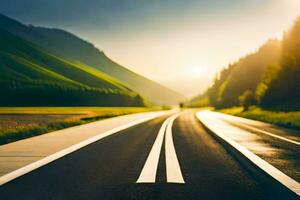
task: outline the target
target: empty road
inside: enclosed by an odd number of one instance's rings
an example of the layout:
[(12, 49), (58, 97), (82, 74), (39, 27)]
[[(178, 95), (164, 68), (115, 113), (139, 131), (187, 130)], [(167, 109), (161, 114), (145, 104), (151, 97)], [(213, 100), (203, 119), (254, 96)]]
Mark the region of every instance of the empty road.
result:
[(250, 164), (237, 158), (238, 156), (230, 151), (219, 142), (200, 122), (195, 115), (195, 111), (189, 110), (176, 114), (159, 117), (119, 132), (89, 145), (46, 165), (7, 183), (0, 187), (0, 198), (12, 200), (38, 200), (43, 199), (47, 200), (74, 199), (170, 199), (208, 199), (233, 200), (237, 199), (246, 200), (279, 200), (298, 199), (298, 197), (271, 178), (262, 173)]

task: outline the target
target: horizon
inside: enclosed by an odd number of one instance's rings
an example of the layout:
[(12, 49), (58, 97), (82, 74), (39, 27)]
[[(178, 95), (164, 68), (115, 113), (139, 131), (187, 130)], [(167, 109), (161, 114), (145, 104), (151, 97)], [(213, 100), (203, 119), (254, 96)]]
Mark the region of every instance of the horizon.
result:
[(199, 199), (220, 200), (292, 200), (300, 198), (300, 4), (299, 0), (89, 0), (10, 0), (0, 6), (0, 195), (1, 199), (18, 200), (88, 199), (93, 200), (153, 200)]
[[(267, 40), (276, 38), (280, 39), (284, 32), (288, 30), (300, 13), (300, 3), (295, 0), (284, 1), (280, 0), (269, 0), (262, 3), (258, 1), (245, 1), (235, 0), (220, 2), (215, 1), (208, 2), (191, 0), (187, 2), (173, 1), (160, 2), (156, 1), (151, 3), (144, 1), (137, 3), (131, 0), (127, 0), (120, 4), (107, 1), (94, 2), (89, 5), (83, 5), (80, 1), (76, 1), (66, 10), (56, 1), (47, 2), (47, 6), (43, 5), (38, 1), (31, 1), (29, 6), (28, 2), (15, 0), (7, 3), (0, 8), (0, 12), (23, 23), (46, 27), (64, 29), (92, 43), (116, 62), (121, 64), (133, 71), (162, 84), (187, 97), (191, 97), (205, 91), (212, 82), (216, 74), (230, 63), (237, 61), (239, 58), (257, 50)], [(77, 15), (85, 11), (89, 15)], [(69, 3), (65, 1), (61, 3)]]

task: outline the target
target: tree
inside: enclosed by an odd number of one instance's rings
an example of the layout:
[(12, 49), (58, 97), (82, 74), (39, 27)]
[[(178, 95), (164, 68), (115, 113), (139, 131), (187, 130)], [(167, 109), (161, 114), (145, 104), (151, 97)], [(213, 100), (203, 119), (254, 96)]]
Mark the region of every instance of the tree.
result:
[(239, 99), (241, 106), (245, 107), (244, 108), (244, 112), (245, 111), (249, 110), (249, 107), (252, 105), (254, 105), (255, 101), (253, 93), (251, 90), (246, 90), (240, 97), (239, 95)]
[(263, 91), (263, 94), (260, 99), (260, 105), (264, 107), (274, 108), (284, 110), (299, 110), (300, 108), (300, 70), (300, 18), (297, 19), (293, 27), (286, 33), (282, 41), (282, 47), (281, 60), (279, 66), (279, 70), (275, 71), (270, 71), (268, 77), (276, 77), (267, 82), (265, 91)]
[[(255, 92), (255, 97), (258, 104), (259, 105), (265, 105), (262, 103), (266, 103), (268, 100), (267, 98), (271, 95), (266, 95), (272, 82), (277, 78), (280, 71), (280, 65), (269, 65), (266, 69), (265, 71), (262, 79), (258, 85)], [(273, 97), (269, 98), (272, 102)]]

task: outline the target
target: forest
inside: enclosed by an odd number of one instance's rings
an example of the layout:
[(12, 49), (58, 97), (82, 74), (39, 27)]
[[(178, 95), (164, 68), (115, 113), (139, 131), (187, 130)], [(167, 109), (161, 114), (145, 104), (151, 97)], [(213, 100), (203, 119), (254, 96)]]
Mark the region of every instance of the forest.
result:
[(295, 22), (292, 28), (285, 33), (282, 40), (270, 40), (260, 47), (257, 52), (252, 53), (225, 67), (216, 77), (213, 83), (204, 94), (199, 95), (186, 104), (190, 106), (213, 106), (217, 108), (224, 108), (243, 105), (246, 109), (253, 104), (267, 109), (284, 110), (291, 111), (300, 109), (300, 17)]

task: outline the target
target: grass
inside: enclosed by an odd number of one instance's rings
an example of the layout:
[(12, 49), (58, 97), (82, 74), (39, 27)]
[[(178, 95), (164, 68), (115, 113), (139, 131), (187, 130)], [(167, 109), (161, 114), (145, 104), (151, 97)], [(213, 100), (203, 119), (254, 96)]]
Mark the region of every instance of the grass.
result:
[(145, 106), (143, 99), (135, 92), (116, 79), (92, 67), (74, 60), (66, 60), (66, 58), (56, 56), (37, 46), (4, 30), (0, 29), (0, 93), (5, 95), (0, 95), (0, 106), (93, 106)]
[(222, 109), (217, 111), (232, 115), (235, 115), (241, 117), (257, 120), (270, 123), (289, 128), (300, 129), (300, 111), (290, 112), (282, 112), (269, 110), (265, 110), (261, 108), (257, 107), (252, 107), (247, 111), (243, 111), (243, 107), (233, 107), (235, 108)]
[(53, 131), (73, 126), (84, 124), (95, 121), (117, 116), (141, 112), (160, 110), (162, 108), (156, 107), (149, 108), (143, 107), (0, 107), (0, 145), (6, 144), (15, 141), (39, 135)]

